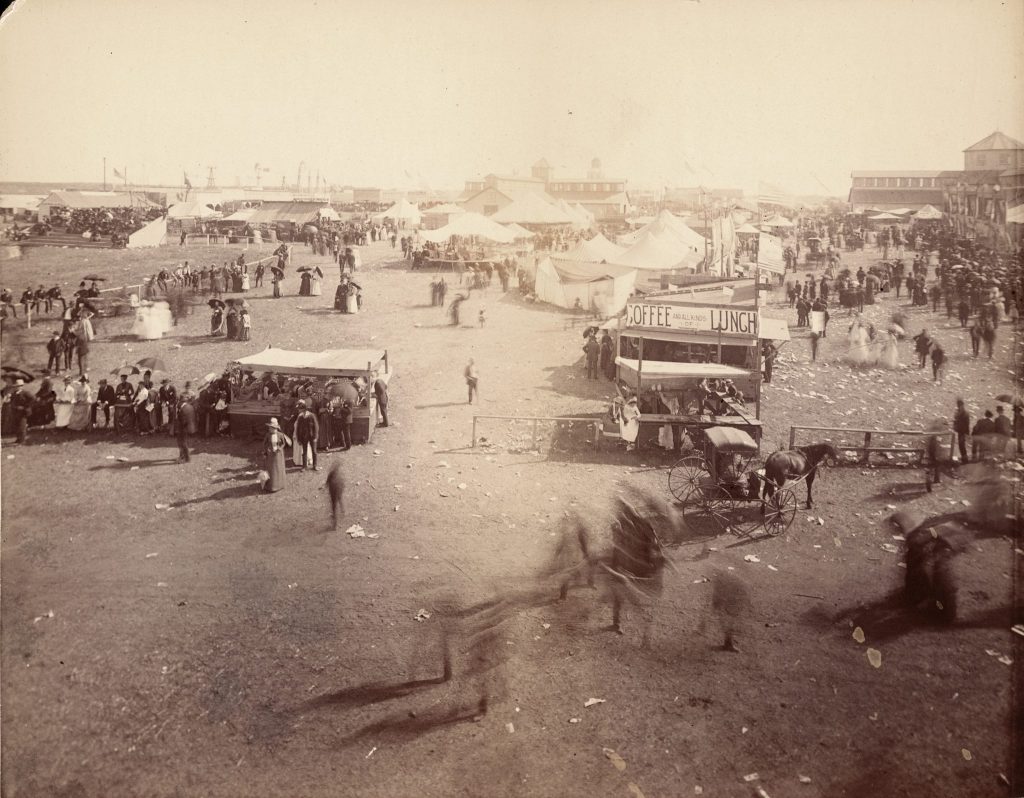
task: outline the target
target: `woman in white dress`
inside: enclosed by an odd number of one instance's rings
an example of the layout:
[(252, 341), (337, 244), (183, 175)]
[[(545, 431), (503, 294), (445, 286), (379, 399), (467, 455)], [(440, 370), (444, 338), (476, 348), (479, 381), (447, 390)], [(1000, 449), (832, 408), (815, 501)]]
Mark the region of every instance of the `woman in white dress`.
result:
[(615, 399), (614, 415), (619, 424), (621, 438), (627, 443), (627, 451), (634, 450), (640, 427), (639, 421), (640, 415), (636, 397), (632, 396), (623, 404), (619, 398)]
[(247, 269), (241, 274), (241, 292), (248, 292), (250, 289), (250, 278)]
[(72, 384), (72, 377), (69, 375), (64, 377), (64, 384), (63, 388), (57, 391), (57, 398), (55, 404), (55, 427), (60, 428), (67, 428), (70, 423), (76, 395), (74, 386)]
[(879, 357), (879, 365), (884, 368), (894, 370), (899, 368), (899, 360), (898, 341), (896, 336), (890, 332), (885, 332), (882, 336), (883, 342)]
[(848, 352), (847, 359), (853, 366), (865, 366), (871, 362), (871, 351), (869, 341), (869, 335), (867, 329), (858, 315), (849, 328), (848, 337)]
[(68, 426), (73, 430), (80, 431), (89, 429), (90, 425), (91, 413), (93, 398), (93, 392), (87, 377), (82, 376), (74, 386), (74, 402)]
[(352, 314), (358, 313), (357, 290), (355, 286), (350, 281), (345, 297), (345, 312)]
[(319, 266), (316, 266), (310, 274), (310, 296), (318, 296), (322, 295), (322, 287), (323, 273)]

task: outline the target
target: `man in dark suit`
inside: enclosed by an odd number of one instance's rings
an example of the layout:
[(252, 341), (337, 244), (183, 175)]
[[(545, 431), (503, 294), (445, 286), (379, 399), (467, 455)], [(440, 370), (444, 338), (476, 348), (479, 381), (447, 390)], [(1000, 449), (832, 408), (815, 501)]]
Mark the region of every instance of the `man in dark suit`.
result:
[(983, 417), (977, 421), (972, 431), (972, 459), (976, 461), (981, 457), (984, 460), (992, 450), (992, 439), (995, 434), (995, 424), (992, 417), (992, 411), (986, 410)]
[(387, 383), (380, 379), (374, 381), (374, 390), (380, 415), (382, 420), (377, 426), (385, 427), (389, 427), (388, 412), (389, 396)]
[(106, 379), (100, 379), (96, 399), (92, 407), (92, 411), (91, 424), (95, 429), (97, 420), (98, 410), (102, 409), (105, 417), (105, 427), (109, 427), (111, 419), (111, 409), (117, 400), (113, 386), (109, 385)]
[(311, 452), (311, 466), (314, 471), (320, 470), (317, 464), (317, 444), (319, 437), (319, 423), (315, 414), (310, 411), (305, 400), (301, 399), (296, 404), (298, 415), (295, 422), (295, 436), (302, 452), (302, 465), (304, 470), (310, 466), (309, 460)]
[(186, 383), (182, 396), (173, 420), (173, 429), (179, 448), (179, 463), (190, 463), (189, 437), (197, 431), (196, 420), (196, 412), (193, 402), (193, 395), (190, 389), (190, 384)]
[(969, 461), (967, 453), (966, 442), (967, 437), (970, 432), (970, 416), (965, 407), (963, 399), (957, 399), (953, 423), (953, 429), (956, 435), (960, 456), (960, 464), (967, 464)]

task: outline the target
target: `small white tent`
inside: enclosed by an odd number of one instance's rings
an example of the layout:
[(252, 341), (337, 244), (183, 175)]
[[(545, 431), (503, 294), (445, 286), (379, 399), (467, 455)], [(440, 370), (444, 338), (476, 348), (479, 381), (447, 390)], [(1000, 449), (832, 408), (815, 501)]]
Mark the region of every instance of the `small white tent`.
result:
[(579, 299), (579, 306), (605, 317), (612, 316), (620, 312), (633, 292), (637, 273), (635, 269), (600, 263), (561, 260), (545, 257), (537, 266), (535, 289), (538, 300), (564, 308), (575, 308)]
[(623, 254), (626, 250), (610, 241), (600, 233), (590, 240), (580, 240), (577, 245), (567, 252), (558, 254), (559, 259), (578, 261), (601, 262), (615, 263), (617, 258)]
[(222, 216), (220, 212), (212, 209), (201, 203), (196, 201), (176, 203), (168, 209), (167, 216), (172, 219), (205, 219), (218, 218)]
[(918, 210), (914, 215), (915, 219), (927, 221), (934, 220), (939, 220), (943, 218), (943, 212), (929, 204)]
[(670, 232), (665, 231), (660, 234), (650, 232), (646, 233), (629, 249), (614, 260), (618, 264), (625, 265), (648, 271), (664, 271), (682, 269), (694, 269), (704, 258), (703, 242), (700, 247), (682, 242)]
[(421, 213), (417, 206), (402, 198), (385, 211), (374, 215), (372, 218), (376, 220), (390, 219), (396, 221), (404, 221), (409, 224), (416, 225), (420, 223), (421, 219)]

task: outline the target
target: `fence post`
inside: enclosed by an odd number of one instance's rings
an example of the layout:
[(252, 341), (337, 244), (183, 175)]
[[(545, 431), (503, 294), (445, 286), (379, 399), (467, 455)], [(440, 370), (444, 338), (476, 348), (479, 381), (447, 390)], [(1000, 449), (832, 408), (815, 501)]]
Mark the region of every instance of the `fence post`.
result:
[(537, 429), (538, 423), (536, 417), (532, 423), (532, 444), (531, 448), (536, 448), (537, 444)]
[(868, 448), (871, 444), (872, 432), (865, 432), (864, 443), (864, 451), (860, 463), (864, 465), (868, 464), (870, 455)]
[(789, 449), (792, 450), (795, 448), (795, 443), (796, 427), (791, 426), (790, 430), (789, 443)]
[(477, 440), (477, 417), (476, 415), (473, 416), (472, 439), (471, 447), (475, 448)]

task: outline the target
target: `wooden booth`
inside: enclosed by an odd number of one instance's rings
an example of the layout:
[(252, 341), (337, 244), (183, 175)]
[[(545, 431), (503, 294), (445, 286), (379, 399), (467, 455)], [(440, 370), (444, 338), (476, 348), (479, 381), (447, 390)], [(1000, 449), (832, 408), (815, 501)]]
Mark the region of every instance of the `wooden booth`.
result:
[[(392, 375), (387, 350), (331, 350), (312, 352), (268, 348), (262, 352), (238, 359), (228, 366), (235, 377), (250, 372), (256, 379), (235, 390), (229, 409), (232, 434), (236, 436), (263, 435), (266, 423), (274, 416), (282, 423), (295, 415), (296, 392), (309, 397), (319, 406), (348, 400), (352, 406), (352, 441), (356, 444), (368, 443), (373, 437), (379, 414), (373, 385), (378, 379), (388, 384)], [(281, 393), (270, 395), (263, 387), (263, 374), (274, 374)]]
[(650, 295), (640, 301), (628, 303), (619, 327), (615, 364), (617, 383), (622, 393), (638, 395), (642, 433), (657, 434), (657, 426), (692, 427), (732, 426), (745, 430), (758, 443), (761, 435), (760, 408), (761, 361), (760, 350), (762, 340), (789, 341), (787, 322), (763, 317), (754, 304), (732, 304), (732, 289), (716, 294), (687, 292)]

